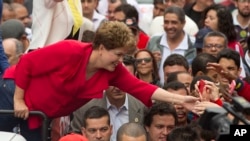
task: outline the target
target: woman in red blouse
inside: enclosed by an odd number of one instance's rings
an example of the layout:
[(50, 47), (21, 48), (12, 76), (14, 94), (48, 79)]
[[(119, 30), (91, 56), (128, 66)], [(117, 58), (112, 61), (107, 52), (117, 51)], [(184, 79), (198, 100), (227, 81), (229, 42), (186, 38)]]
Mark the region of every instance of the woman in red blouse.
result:
[[(147, 106), (151, 106), (151, 99), (170, 102), (180, 103), (188, 109), (191, 110), (198, 98), (190, 96), (184, 96), (176, 95), (150, 84), (144, 82), (131, 75), (122, 64), (122, 59), (127, 50), (136, 47), (134, 39), (130, 29), (123, 23), (115, 21), (108, 22), (104, 22), (97, 31), (94, 40), (92, 44), (79, 42), (72, 40), (65, 40), (34, 51), (24, 55), (21, 58), (15, 69), (15, 79), (16, 87), (14, 97), (14, 104), (15, 116), (20, 118), (27, 119), (30, 110), (38, 110), (44, 112), (48, 117), (53, 118), (68, 115), (78, 108), (80, 107), (93, 98), (101, 98), (103, 95), (103, 90), (107, 89), (110, 85), (114, 86), (132, 95), (140, 100)], [(35, 128), (39, 127), (39, 121), (34, 118), (29, 118), (29, 128)]]

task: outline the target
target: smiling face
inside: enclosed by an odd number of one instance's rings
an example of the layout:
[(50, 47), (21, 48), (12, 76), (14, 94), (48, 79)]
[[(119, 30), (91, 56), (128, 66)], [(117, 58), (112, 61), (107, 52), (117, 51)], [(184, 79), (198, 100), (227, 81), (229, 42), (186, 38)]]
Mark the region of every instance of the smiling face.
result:
[(138, 53), (135, 58), (136, 59), (135, 63), (136, 61), (136, 67), (137, 73), (141, 74), (142, 75), (152, 74), (153, 68), (153, 63), (152, 58), (149, 53), (145, 51), (142, 51)]
[[(176, 109), (178, 120), (178, 125), (183, 125), (187, 123), (187, 116), (188, 110), (183, 107), (182, 105), (178, 104), (174, 104), (175, 109)], [(181, 95), (186, 96), (188, 95), (186, 90), (184, 89), (175, 90), (171, 89), (168, 89), (169, 92), (175, 93)]]
[(171, 39), (175, 39), (180, 37), (181, 34), (183, 34), (183, 28), (185, 24), (185, 22), (183, 23), (181, 22), (176, 14), (172, 13), (167, 13), (166, 15), (165, 13), (164, 20), (164, 29), (167, 34), (167, 37)]
[(100, 59), (99, 59), (101, 66), (102, 64), (102, 68), (107, 70), (110, 71), (114, 71), (117, 65), (122, 62), (123, 57), (125, 53), (126, 52), (124, 48), (119, 48), (108, 50), (102, 45), (99, 47), (99, 51)]

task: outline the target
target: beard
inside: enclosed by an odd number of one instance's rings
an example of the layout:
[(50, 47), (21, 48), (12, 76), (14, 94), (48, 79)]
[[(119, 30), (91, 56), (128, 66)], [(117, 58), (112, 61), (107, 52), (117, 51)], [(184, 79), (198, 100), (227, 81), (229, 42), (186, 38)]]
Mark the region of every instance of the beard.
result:
[(239, 10), (238, 9), (238, 13), (243, 17), (246, 18), (250, 17), (250, 12), (245, 13)]

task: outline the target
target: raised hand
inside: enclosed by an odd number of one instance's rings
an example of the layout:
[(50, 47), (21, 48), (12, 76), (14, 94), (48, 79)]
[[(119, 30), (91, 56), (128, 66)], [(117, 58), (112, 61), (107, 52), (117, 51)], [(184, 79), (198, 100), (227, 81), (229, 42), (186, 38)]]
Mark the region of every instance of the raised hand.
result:
[(216, 63), (208, 63), (207, 66), (208, 71), (209, 70), (213, 70), (220, 74), (222, 76), (229, 80), (231, 82), (233, 80), (237, 79), (237, 76), (234, 75), (227, 71), (222, 68), (220, 64)]

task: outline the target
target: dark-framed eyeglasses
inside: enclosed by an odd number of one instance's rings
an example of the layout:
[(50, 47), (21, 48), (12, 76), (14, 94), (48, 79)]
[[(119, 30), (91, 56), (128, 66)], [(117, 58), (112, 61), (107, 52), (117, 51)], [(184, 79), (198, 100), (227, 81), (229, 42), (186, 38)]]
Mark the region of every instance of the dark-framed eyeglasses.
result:
[(218, 49), (220, 49), (224, 48), (224, 46), (219, 44), (208, 44), (204, 45), (204, 47), (210, 49), (214, 47)]
[(143, 58), (139, 59), (135, 59), (135, 63), (138, 64), (144, 63), (142, 62), (148, 63), (152, 61), (152, 58)]

